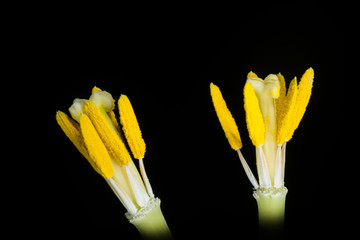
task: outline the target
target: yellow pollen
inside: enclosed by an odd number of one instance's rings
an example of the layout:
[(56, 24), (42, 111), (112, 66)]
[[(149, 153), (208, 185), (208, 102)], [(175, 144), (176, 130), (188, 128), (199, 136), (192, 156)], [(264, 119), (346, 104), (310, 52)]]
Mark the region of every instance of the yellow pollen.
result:
[(80, 118), (80, 126), (82, 134), (84, 138), (85, 143), (87, 147), (90, 158), (88, 159), (90, 163), (93, 167), (96, 172), (97, 172), (105, 178), (110, 178), (114, 175), (114, 171), (110, 157), (103, 143), (97, 133), (93, 125), (87, 115), (83, 114)]
[(277, 126), (279, 126), (280, 119), (282, 115), (281, 116), (281, 112), (285, 112), (282, 109), (282, 107), (285, 101), (286, 93), (286, 85), (284, 77), (280, 73), (278, 74), (277, 75), (279, 81), (280, 87), (279, 97), (276, 100), (276, 118)]
[(249, 132), (249, 136), (254, 146), (258, 147), (262, 145), (264, 143), (265, 139), (265, 126), (263, 118), (255, 92), (253, 87), (251, 83), (246, 83), (244, 89), (244, 106), (246, 114), (246, 118), (247, 126)]
[(240, 149), (242, 148), (242, 144), (238, 128), (234, 119), (231, 113), (227, 107), (225, 100), (224, 100), (219, 88), (215, 84), (211, 83), (210, 86), (211, 94), (214, 107), (219, 120), (222, 127), (225, 133), (226, 138), (227, 138), (230, 145), (234, 150)]
[(144, 141), (142, 137), (141, 131), (135, 114), (131, 104), (127, 96), (122, 94), (118, 101), (119, 112), (120, 116), (120, 122), (123, 128), (124, 134), (126, 138), (132, 153), (133, 153), (134, 158), (139, 159), (143, 158), (146, 150), (146, 146)]
[(303, 75), (299, 83), (298, 88), (295, 106), (294, 107), (292, 117), (291, 116), (292, 120), (291, 126), (286, 137), (286, 141), (289, 141), (292, 137), (294, 132), (297, 128), (305, 112), (307, 106), (311, 95), (312, 85), (313, 87), (314, 72), (312, 68), (309, 68)]
[(64, 112), (58, 111), (56, 115), (56, 118), (57, 122), (65, 134), (75, 146), (83, 156), (87, 159), (89, 159), (88, 151), (87, 151), (82, 134), (81, 133), (80, 127), (78, 123), (77, 123), (73, 120), (66, 114)]
[(106, 114), (109, 116), (109, 117), (113, 125), (117, 132), (119, 132), (120, 136), (121, 134), (119, 124), (116, 118), (114, 111), (111, 111)]
[(281, 100), (285, 99), (286, 91), (286, 85), (284, 77), (281, 73), (280, 73), (276, 75), (279, 81), (280, 86), (280, 90), (279, 97), (277, 100)]
[(114, 161), (117, 162), (120, 166), (124, 164), (127, 165), (130, 160), (130, 156), (122, 139), (117, 131), (111, 127), (96, 105), (88, 99), (84, 105), (84, 112), (89, 118), (94, 126), (100, 137)]
[(92, 93), (92, 94), (97, 91), (103, 91), (101, 89), (95, 86), (94, 88), (93, 86)]
[(250, 71), (247, 76), (247, 80), (249, 78), (258, 78), (258, 77), (254, 72)]
[(286, 139), (288, 132), (289, 132), (292, 125), (293, 119), (293, 110), (296, 104), (297, 90), (297, 81), (295, 77), (291, 82), (286, 96), (283, 103), (281, 104), (281, 108), (277, 109), (277, 128), (276, 141), (277, 145), (282, 145)]

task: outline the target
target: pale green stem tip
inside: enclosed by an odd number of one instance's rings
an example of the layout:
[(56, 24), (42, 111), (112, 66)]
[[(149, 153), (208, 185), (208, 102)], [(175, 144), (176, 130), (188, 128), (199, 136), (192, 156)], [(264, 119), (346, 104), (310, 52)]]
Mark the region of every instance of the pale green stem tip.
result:
[(253, 195), (257, 202), (258, 207), (259, 219), (259, 223), (260, 229), (271, 229), (275, 231), (281, 231), (283, 227), (285, 211), (285, 202), (286, 196), (288, 191), (286, 187), (276, 188), (270, 187), (272, 188), (264, 189), (261, 188), (254, 191)]
[(162, 213), (160, 206), (160, 202), (161, 202), (159, 198), (152, 198), (147, 205), (139, 210), (135, 216), (131, 217), (130, 215), (126, 215), (130, 223), (134, 225), (138, 230), (144, 239), (159, 239), (163, 240), (168, 239), (172, 239), (172, 236), (165, 219)]

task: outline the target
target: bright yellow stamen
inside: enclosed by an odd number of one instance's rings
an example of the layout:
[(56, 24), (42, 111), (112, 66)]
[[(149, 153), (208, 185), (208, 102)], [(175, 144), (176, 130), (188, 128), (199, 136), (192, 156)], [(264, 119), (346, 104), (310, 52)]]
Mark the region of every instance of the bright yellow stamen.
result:
[(144, 141), (142, 137), (141, 131), (135, 114), (131, 104), (127, 96), (122, 94), (118, 101), (118, 104), (120, 116), (120, 121), (123, 128), (124, 134), (126, 138), (132, 153), (133, 153), (134, 158), (139, 159), (143, 158), (146, 150), (146, 146)]
[(107, 113), (110, 119), (116, 130), (117, 131), (120, 133), (121, 136), (121, 134), (119, 124), (116, 118), (114, 111), (112, 111)]
[(130, 160), (130, 156), (128, 152), (124, 143), (120, 137), (119, 133), (115, 129), (115, 128), (111, 126), (111, 121), (109, 118), (109, 122), (104, 118), (109, 116), (108, 115), (104, 116), (95, 104), (88, 99), (84, 105), (84, 112), (90, 119), (98, 133), (102, 141), (106, 147), (114, 161), (120, 165), (124, 165), (123, 164), (127, 165)]
[(291, 82), (285, 99), (281, 105), (281, 108), (277, 109), (277, 128), (276, 141), (277, 145), (282, 145), (286, 139), (286, 137), (292, 125), (293, 118), (293, 110), (296, 104), (297, 92), (297, 81), (295, 77)]
[(226, 138), (227, 138), (230, 145), (234, 150), (240, 149), (242, 148), (242, 144), (238, 128), (234, 119), (231, 113), (227, 107), (226, 103), (223, 98), (219, 88), (215, 84), (211, 83), (210, 86), (211, 94), (214, 107), (221, 125), (225, 133)]
[(277, 97), (277, 102), (281, 102), (285, 99), (286, 93), (286, 85), (284, 77), (281, 73), (280, 73), (276, 75), (279, 81), (280, 87), (280, 91), (278, 99)]
[[(91, 95), (89, 100), (93, 102), (99, 109), (100, 110), (105, 110), (103, 111), (102, 112), (103, 116), (107, 114), (109, 118), (105, 117), (107, 121), (110, 119), (109, 123), (114, 130), (120, 133), (120, 130), (119, 125), (114, 112), (113, 110), (115, 106), (114, 101), (110, 93), (103, 91), (99, 88), (95, 86), (92, 90), (92, 95)], [(110, 123), (111, 121), (112, 125)], [(97, 93), (94, 92), (99, 92)]]
[(288, 133), (286, 137), (286, 141), (288, 141), (291, 139), (294, 132), (298, 126), (304, 114), (310, 98), (312, 87), (313, 86), (314, 72), (312, 68), (309, 68), (303, 75), (299, 83), (298, 88), (295, 107), (294, 107), (292, 119), (292, 123)]
[(81, 132), (79, 124), (74, 121), (66, 114), (64, 112), (58, 111), (56, 115), (56, 118), (57, 122), (63, 131), (66, 135), (79, 151), (86, 159), (89, 159), (88, 151), (87, 150), (84, 141), (83, 137), (81, 134)]
[(110, 178), (114, 175), (114, 171), (112, 163), (110, 157), (106, 148), (101, 140), (92, 123), (87, 115), (83, 114), (80, 118), (80, 126), (82, 134), (84, 138), (85, 143), (87, 147), (90, 158), (88, 159), (90, 163), (97, 172), (105, 178)]
[(258, 78), (258, 77), (254, 72), (250, 71), (247, 76), (247, 80), (249, 78)]
[(249, 83), (249, 82), (245, 84), (244, 91), (244, 106), (246, 114), (246, 118), (247, 126), (249, 132), (249, 136), (254, 146), (258, 147), (262, 145), (264, 143), (265, 139), (265, 126), (262, 114), (260, 110), (259, 104), (253, 87), (251, 83)]
[(94, 88), (93, 86), (92, 93), (92, 94), (97, 91), (103, 91), (101, 89), (95, 86)]
[(285, 101), (286, 93), (286, 85), (284, 77), (280, 73), (276, 75), (278, 78), (280, 86), (280, 91), (279, 96), (276, 100), (276, 123), (278, 127), (279, 125), (280, 119), (282, 119), (282, 113), (284, 112), (282, 109), (283, 106)]

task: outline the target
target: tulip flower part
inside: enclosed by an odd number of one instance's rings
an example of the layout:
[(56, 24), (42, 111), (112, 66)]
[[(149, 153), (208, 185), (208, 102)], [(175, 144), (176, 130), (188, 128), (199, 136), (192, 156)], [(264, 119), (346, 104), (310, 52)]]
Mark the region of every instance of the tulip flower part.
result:
[[(89, 100), (83, 99), (75, 99), (72, 105), (69, 109), (72, 118), (65, 113), (60, 111), (56, 112), (56, 118), (57, 122), (65, 134), (80, 152), (88, 161), (96, 172), (103, 177), (127, 211), (126, 216), (130, 222), (137, 228), (142, 236), (146, 239), (171, 239), (171, 234), (167, 224), (160, 208), (160, 199), (155, 197), (145, 170), (143, 159), (145, 154), (145, 144), (133, 109), (128, 97), (122, 94), (118, 102), (120, 115), (120, 119), (125, 138), (123, 135), (114, 113), (115, 102), (111, 94), (94, 86)], [(139, 160), (141, 176), (139, 173), (131, 157), (126, 145), (125, 140), (128, 143), (133, 157)]]
[(297, 128), (304, 114), (309, 101), (313, 84), (314, 72), (310, 67), (303, 75), (298, 85), (296, 77), (292, 80), (287, 91), (284, 77), (280, 74), (270, 74), (264, 80), (260, 78), (253, 72), (249, 73), (243, 90), (247, 129), (252, 143), (255, 147), (258, 178), (258, 182), (252, 172), (240, 150), (242, 146), (239, 132), (234, 119), (229, 111), (218, 87), (212, 83), (210, 85), (211, 96), (216, 113), (227, 138), (232, 148), (237, 151), (239, 158), (247, 176), (254, 189), (253, 197), (257, 200), (259, 215), (259, 220), (260, 226), (268, 228), (281, 226), (284, 220), (285, 206), (285, 199), (288, 191), (284, 184), (285, 168), (285, 160), (286, 144), (292, 137), (294, 132)]

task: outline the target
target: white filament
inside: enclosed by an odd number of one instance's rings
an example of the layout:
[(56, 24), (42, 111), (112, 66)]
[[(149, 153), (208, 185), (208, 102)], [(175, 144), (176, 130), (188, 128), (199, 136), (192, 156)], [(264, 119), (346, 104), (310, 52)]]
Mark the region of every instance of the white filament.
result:
[(154, 194), (149, 180), (146, 173), (143, 161), (143, 158), (139, 159), (139, 165), (141, 174), (146, 187), (148, 193), (150, 197), (150, 198), (154, 198)]
[(144, 207), (146, 205), (150, 198), (143, 186), (140, 183), (133, 175), (130, 169), (127, 165), (124, 165), (125, 167), (128, 178), (130, 185), (135, 197), (135, 199), (137, 203), (140, 207)]
[(242, 154), (240, 150), (241, 149), (238, 149), (236, 150), (240, 159), (242, 165), (244, 169), (247, 176), (254, 188), (254, 189), (258, 189), (259, 187), (258, 183), (251, 170)]
[(271, 181), (269, 173), (269, 171), (264, 153), (261, 145), (260, 147), (256, 147), (257, 164), (259, 179), (260, 184), (260, 188), (267, 188), (271, 187)]
[(134, 204), (127, 195), (118, 185), (115, 181), (115, 180), (111, 178), (107, 179), (105, 178), (106, 181), (109, 185), (115, 194), (123, 205), (127, 210), (129, 214), (133, 216), (134, 215), (136, 214), (138, 210)]

